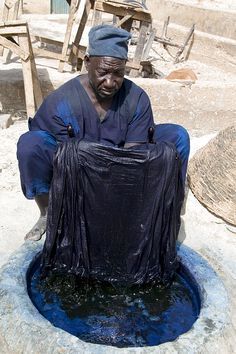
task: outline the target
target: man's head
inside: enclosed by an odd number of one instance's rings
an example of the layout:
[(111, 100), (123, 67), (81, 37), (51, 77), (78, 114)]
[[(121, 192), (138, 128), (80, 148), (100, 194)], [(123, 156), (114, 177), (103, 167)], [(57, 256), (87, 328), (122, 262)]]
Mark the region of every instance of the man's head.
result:
[(127, 59), (128, 49), (128, 41), (131, 37), (130, 33), (124, 30), (108, 25), (100, 25), (92, 28), (89, 33), (89, 40), (88, 53), (85, 57), (85, 63), (88, 74), (90, 84), (97, 96), (104, 99), (104, 98), (112, 98), (122, 85), (125, 72), (125, 64)]

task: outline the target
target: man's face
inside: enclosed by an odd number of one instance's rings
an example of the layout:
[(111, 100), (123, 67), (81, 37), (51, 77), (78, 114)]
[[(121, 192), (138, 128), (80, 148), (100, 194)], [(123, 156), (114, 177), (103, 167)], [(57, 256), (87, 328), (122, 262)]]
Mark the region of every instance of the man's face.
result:
[(85, 57), (86, 68), (88, 73), (89, 82), (96, 95), (101, 98), (104, 99), (113, 97), (121, 87), (124, 79), (125, 70), (125, 66), (126, 60), (119, 59), (111, 57)]

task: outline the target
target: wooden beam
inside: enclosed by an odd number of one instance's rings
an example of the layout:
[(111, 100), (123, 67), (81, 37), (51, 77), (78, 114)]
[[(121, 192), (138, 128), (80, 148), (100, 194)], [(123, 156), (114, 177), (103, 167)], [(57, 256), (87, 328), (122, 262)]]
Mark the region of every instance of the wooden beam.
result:
[(58, 60), (61, 60), (63, 58), (61, 53), (57, 53), (47, 50), (43, 48), (35, 48), (34, 46), (33, 51), (34, 55), (38, 56), (47, 57), (45, 58), (50, 58)]
[(75, 38), (74, 43), (72, 43), (72, 47), (70, 55), (70, 60), (72, 67), (76, 67), (75, 66), (77, 62), (78, 55), (80, 43), (84, 29), (86, 25), (90, 10), (94, 7), (94, 0), (86, 0), (86, 4), (85, 4), (83, 12), (78, 28)]
[(125, 16), (120, 20), (116, 23), (115, 27), (121, 27), (122, 25), (133, 17), (133, 16), (129, 14)]
[(63, 42), (61, 41), (60, 41), (53, 39), (49, 38), (36, 35), (31, 35), (31, 40), (33, 41), (37, 41), (42, 43), (51, 44), (56, 46), (61, 47), (63, 46)]
[(5, 21), (0, 21), (0, 27), (3, 26), (15, 26), (26, 25), (27, 23), (27, 21), (23, 20), (17, 20), (11, 21), (12, 20), (3, 22)]
[(93, 26), (94, 26), (98, 25), (102, 23), (102, 13), (99, 11), (95, 10), (93, 13), (93, 22), (92, 20)]
[(15, 27), (9, 26), (4, 27), (0, 26), (0, 35), (7, 35), (12, 36), (20, 34), (26, 34), (27, 32), (26, 27), (22, 26)]
[(150, 32), (149, 37), (143, 52), (143, 56), (142, 59), (145, 60), (148, 58), (150, 50), (151, 50), (152, 46), (156, 33), (156, 29), (152, 29)]
[(5, 48), (9, 49), (14, 53), (19, 56), (22, 60), (27, 60), (29, 57), (30, 53), (28, 51), (28, 53), (21, 49), (20, 46), (12, 42), (8, 39), (0, 35), (0, 45), (1, 45)]
[[(145, 22), (141, 22), (140, 32), (138, 41), (137, 45), (134, 55), (133, 63), (139, 64), (143, 57), (143, 53), (146, 39), (147, 33), (149, 27), (149, 23), (144, 21)], [(134, 69), (133, 68), (130, 72), (130, 76), (136, 77), (137, 75), (138, 77), (138, 71)]]
[[(22, 66), (24, 81), (24, 86), (26, 105), (27, 113), (28, 117), (32, 117), (34, 116), (36, 111), (34, 95), (33, 88), (33, 77), (31, 68), (31, 64), (30, 60), (26, 60), (28, 61), (22, 61)], [(19, 37), (19, 44), (23, 50), (29, 51), (28, 39), (28, 35), (22, 35), (20, 36)]]
[(127, 61), (126, 63), (126, 67), (130, 69), (134, 69), (139, 70), (140, 69), (140, 65), (141, 64), (137, 63), (131, 61)]
[(151, 13), (140, 8), (132, 9), (131, 8), (127, 6), (123, 6), (120, 4), (115, 5), (115, 3), (112, 4), (104, 2), (97, 1), (95, 4), (95, 10), (96, 10), (112, 14), (119, 16), (132, 15), (133, 19), (133, 20), (144, 21), (151, 23), (152, 22)]
[(183, 44), (179, 49), (177, 53), (175, 58), (174, 63), (177, 63), (179, 60), (180, 55), (182, 54), (190, 39), (193, 34), (195, 28), (195, 24), (193, 24), (189, 31)]
[(181, 45), (171, 41), (171, 40), (164, 38), (156, 36), (155, 36), (154, 40), (155, 40), (163, 44), (179, 48), (182, 47)]
[(80, 0), (79, 1), (75, 0), (71, 0), (69, 16), (68, 18), (66, 32), (63, 45), (60, 62), (59, 63), (58, 71), (61, 72), (63, 72), (64, 66), (66, 60), (69, 43), (71, 36), (72, 29), (74, 20), (74, 17), (80, 2)]
[[(37, 56), (42, 56), (48, 58), (57, 59), (55, 60), (60, 60), (65, 59), (65, 61), (69, 61), (69, 54), (67, 54), (66, 58), (63, 59), (62, 54), (60, 53), (56, 53), (43, 48), (38, 48), (34, 47), (33, 49), (33, 53)], [(78, 58), (79, 58), (83, 59), (86, 49), (86, 47), (80, 45), (77, 51)], [(70, 50), (70, 45), (69, 48)]]
[(29, 33), (28, 26), (27, 27), (27, 33), (28, 45), (30, 56), (29, 60), (30, 60), (31, 69), (32, 75), (33, 87), (33, 91), (35, 103), (36, 108), (38, 109), (41, 104), (43, 100), (43, 98), (40, 84), (39, 80), (36, 66), (34, 58), (33, 50), (31, 40)]

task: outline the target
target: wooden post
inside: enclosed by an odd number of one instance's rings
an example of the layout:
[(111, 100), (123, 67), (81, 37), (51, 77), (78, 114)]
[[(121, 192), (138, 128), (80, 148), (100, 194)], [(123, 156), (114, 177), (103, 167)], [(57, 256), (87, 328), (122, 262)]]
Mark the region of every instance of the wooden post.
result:
[[(18, 16), (19, 8), (21, 0), (5, 0), (3, 10), (3, 14), (2, 21), (5, 22), (9, 21), (16, 20)], [(0, 46), (0, 56), (3, 56), (4, 52), (4, 47), (2, 46)], [(9, 55), (9, 49), (8, 51), (5, 55), (6, 59)]]
[(131, 24), (131, 25), (132, 27), (132, 19), (131, 22), (130, 24), (130, 22), (129, 20), (134, 16), (129, 14), (125, 16), (116, 23), (115, 27), (119, 27), (126, 28), (124, 27), (128, 28), (126, 26), (126, 22), (129, 22), (129, 27), (130, 25)]
[(31, 67), (32, 74), (33, 90), (35, 102), (35, 106), (37, 110), (41, 104), (43, 100), (43, 98), (40, 84), (39, 80), (36, 66), (34, 58), (33, 50), (29, 32), (28, 25), (26, 24), (27, 29), (27, 33), (29, 50), (29, 56)]
[(174, 62), (174, 63), (178, 63), (180, 55), (182, 54), (190, 39), (193, 34), (195, 26), (194, 23), (190, 29), (189, 33), (187, 35), (185, 40), (183, 44), (179, 49), (177, 52)]
[[(94, 1), (96, 0), (86, 0), (86, 3), (84, 7), (83, 13), (81, 18), (75, 38), (73, 45), (72, 43), (72, 48), (71, 50), (69, 59), (73, 68), (77, 67), (78, 70), (78, 63), (77, 65), (78, 59), (79, 47), (83, 32), (86, 25), (87, 20), (89, 15), (90, 10), (94, 7)], [(80, 64), (80, 70), (82, 66), (82, 61)]]
[(93, 22), (92, 20), (93, 26), (94, 26), (98, 25), (102, 23), (102, 13), (100, 11), (94, 10), (93, 17)]
[(74, 17), (79, 6), (80, 2), (80, 0), (71, 0), (69, 16), (67, 24), (67, 27), (64, 41), (62, 50), (61, 57), (59, 64), (59, 69), (58, 67), (59, 72), (63, 72), (64, 66), (66, 60), (69, 43), (71, 36), (72, 29), (74, 21)]
[[(0, 44), (5, 48), (9, 49), (20, 57), (22, 63), (23, 77), (24, 81), (25, 99), (26, 103), (27, 115), (33, 117), (35, 113), (37, 107), (38, 108), (42, 102), (42, 95), (33, 54), (33, 52), (30, 38), (27, 23), (24, 21), (13, 21), (6, 24), (0, 22)], [(18, 36), (18, 43), (12, 40), (12, 36)]]
[(149, 55), (149, 53), (151, 49), (156, 33), (156, 29), (152, 29), (150, 32), (150, 34), (148, 40), (144, 49), (142, 60), (147, 60)]
[[(26, 60), (22, 60), (22, 66), (24, 81), (24, 85), (25, 97), (27, 112), (28, 117), (33, 117), (35, 114), (36, 109), (35, 108), (35, 104), (33, 88), (33, 78), (30, 59), (29, 58)], [(28, 38), (27, 34), (26, 34), (19, 36), (19, 44), (22, 49), (26, 52), (29, 53), (29, 49)]]
[[(140, 33), (138, 43), (135, 52), (133, 62), (137, 64), (140, 64), (141, 60), (142, 60), (145, 43), (148, 29), (149, 27), (149, 23), (145, 21), (142, 21), (141, 24), (140, 29)], [(129, 75), (134, 77), (138, 76), (138, 70), (134, 69), (131, 69), (130, 73), (131, 74)]]

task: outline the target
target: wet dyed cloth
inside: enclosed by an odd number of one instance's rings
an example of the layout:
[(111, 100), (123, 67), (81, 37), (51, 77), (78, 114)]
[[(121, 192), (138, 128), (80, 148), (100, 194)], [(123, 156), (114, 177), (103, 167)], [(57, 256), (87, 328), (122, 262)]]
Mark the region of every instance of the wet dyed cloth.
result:
[[(80, 83), (80, 76), (69, 81), (53, 92), (46, 98), (33, 119), (29, 119), (29, 131), (21, 136), (18, 143), (17, 150), (21, 180), (21, 184), (24, 195), (29, 199), (33, 199), (37, 195), (48, 193), (50, 186), (53, 171), (52, 164), (54, 154), (57, 149), (59, 143), (63, 142), (70, 138), (69, 135), (76, 137), (79, 140), (83, 139), (93, 142), (98, 142), (107, 146), (122, 147), (126, 143), (138, 142), (142, 143), (147, 142), (148, 128), (154, 126), (152, 111), (149, 98), (145, 92), (131, 81), (126, 78), (118, 93), (114, 97), (112, 105), (102, 122), (89, 97)], [(162, 124), (156, 126), (154, 140), (159, 142), (166, 141), (175, 144), (182, 163), (182, 178), (185, 179), (189, 152), (189, 138), (188, 134), (184, 128), (178, 125), (170, 124)]]
[(180, 168), (180, 161), (173, 144), (166, 143), (146, 144), (138, 148), (126, 149), (117, 148), (71, 139), (60, 146), (54, 160), (54, 173), (50, 193), (46, 239), (43, 250), (41, 265), (42, 274), (46, 275), (49, 270), (54, 270), (76, 274), (81, 277), (90, 278), (126, 285), (139, 284), (154, 281), (169, 282), (175, 272), (177, 264), (176, 253), (176, 241), (180, 224), (179, 219), (181, 207), (184, 195)]

